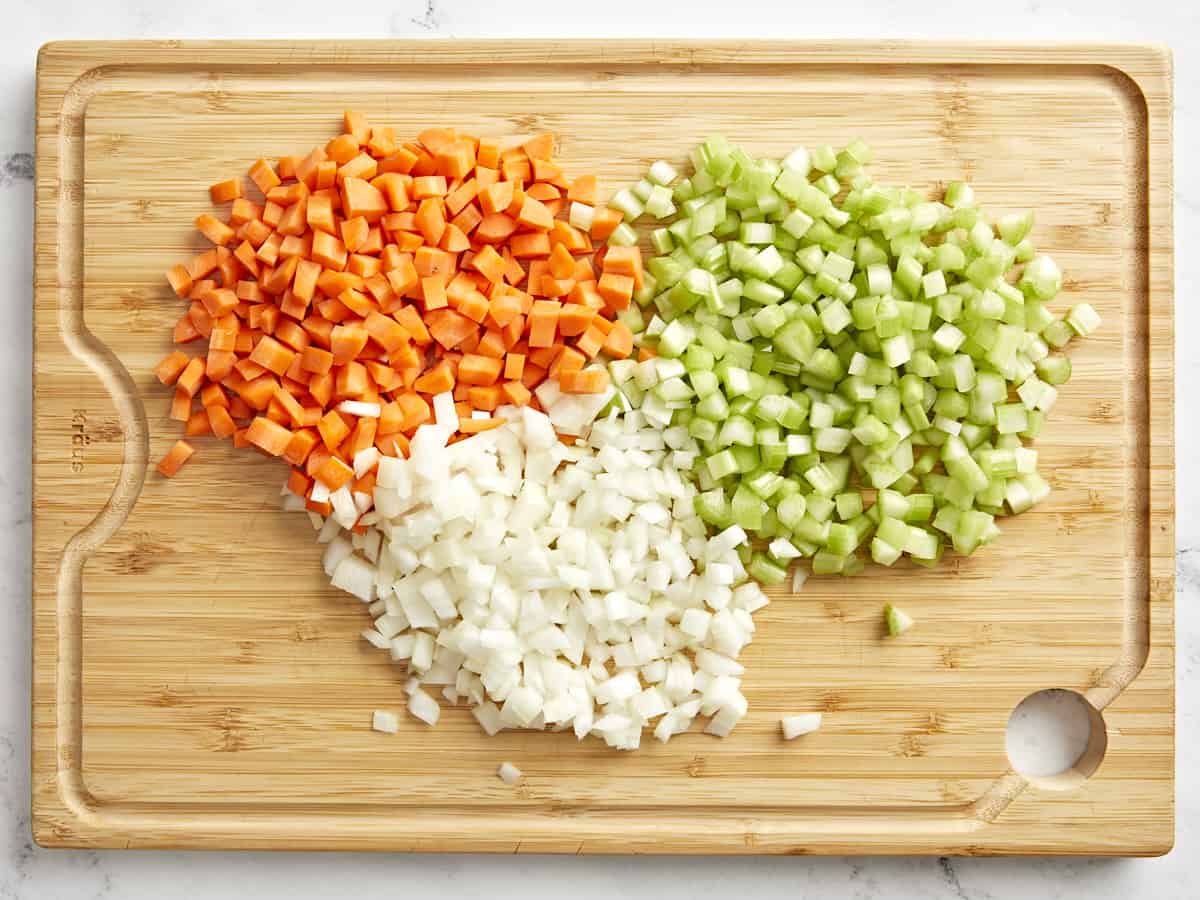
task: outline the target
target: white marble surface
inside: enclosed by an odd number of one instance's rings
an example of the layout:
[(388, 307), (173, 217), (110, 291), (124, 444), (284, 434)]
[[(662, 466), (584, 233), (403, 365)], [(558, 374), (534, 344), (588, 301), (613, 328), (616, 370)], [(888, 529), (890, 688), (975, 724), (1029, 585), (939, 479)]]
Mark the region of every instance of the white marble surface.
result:
[[(1197, 896), (1196, 878), (1188, 876), (1188, 861), (1200, 848), (1200, 781), (1192, 749), (1200, 737), (1200, 610), (1200, 504), (1192, 504), (1200, 487), (1188, 464), (1200, 455), (1200, 420), (1181, 405), (1178, 414), (1178, 773), (1176, 850), (1158, 860), (1064, 859), (993, 860), (808, 858), (673, 859), (46, 851), (32, 845), (29, 826), (29, 433), (34, 67), (37, 47), (54, 39), (293, 37), (675, 36), (684, 37), (914, 37), (1044, 41), (1096, 39), (1168, 43), (1174, 48), (1176, 76), (1176, 237), (1181, 249), (1200, 237), (1200, 19), (1195, 0), (1019, 0), (1004, 5), (845, 0), (830, 5), (742, 0), (734, 6), (701, 1), (678, 5), (621, 0), (562, 8), (541, 0), (515, 4), (444, 0), (331, 4), (326, 0), (291, 0), (285, 14), (256, 12), (246, 0), (123, 0), (6, 0), (0, 32), (0, 328), (0, 433), (11, 437), (0, 443), (0, 570), (11, 573), (0, 581), (5, 614), (0, 629), (0, 900), (69, 900), (96, 897), (166, 900), (240, 897), (295, 898), (340, 896), (344, 893), (475, 896), (490, 892), (534, 898), (561, 896), (564, 888), (583, 897), (651, 896), (664, 900), (738, 894), (766, 898), (912, 898), (978, 900), (994, 898), (1181, 898)], [(1180, 334), (1200, 329), (1200, 258), (1182, 251), (1177, 262), (1177, 316)], [(1178, 382), (1195, 384), (1200, 375), (1200, 356), (1179, 348)]]

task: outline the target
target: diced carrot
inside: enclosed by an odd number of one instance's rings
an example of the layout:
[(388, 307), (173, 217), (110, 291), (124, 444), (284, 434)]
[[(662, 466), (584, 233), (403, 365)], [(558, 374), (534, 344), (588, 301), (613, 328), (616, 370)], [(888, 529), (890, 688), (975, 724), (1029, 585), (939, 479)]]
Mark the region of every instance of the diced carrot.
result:
[(283, 454), (285, 459), (294, 466), (300, 466), (304, 464), (313, 450), (321, 440), (320, 435), (312, 427), (306, 427), (293, 432), (288, 444)]
[(354, 138), (359, 145), (367, 142), (371, 129), (364, 114), (351, 110), (345, 110), (343, 117), (343, 126), (346, 133)]
[(205, 213), (197, 217), (195, 221), (195, 226), (208, 240), (217, 245), (223, 245), (229, 243), (235, 236), (233, 229), (210, 214)]
[(433, 153), (440, 170), (448, 177), (455, 179), (463, 179), (474, 169), (476, 162), (475, 146), (469, 142), (460, 139), (439, 148)]
[(418, 134), (418, 141), (431, 153), (435, 153), (442, 148), (456, 141), (456, 133), (453, 129), (437, 128), (429, 128)]
[(283, 375), (288, 369), (296, 352), (279, 343), (272, 336), (264, 335), (256, 345), (249, 358), (271, 372), (277, 375)]
[(469, 204), (451, 220), (451, 224), (467, 235), (471, 234), (482, 220), (483, 215), (475, 204)]
[(514, 194), (514, 186), (512, 182), (503, 181), (492, 184), (482, 189), (478, 195), (479, 204), (483, 213), (489, 215), (504, 212), (512, 202)]
[(522, 151), (501, 153), (501, 174), (504, 180), (515, 182), (528, 182), (532, 176), (532, 171), (529, 159)]
[(591, 241), (587, 234), (575, 228), (566, 222), (556, 219), (550, 233), (550, 240), (552, 244), (561, 245), (572, 254), (579, 254), (587, 252), (592, 249)]
[(325, 446), (331, 450), (336, 450), (350, 433), (350, 428), (341, 414), (334, 410), (330, 410), (322, 418), (316, 426)]
[(504, 213), (499, 212), (485, 215), (475, 230), (473, 235), (477, 240), (487, 243), (499, 243), (507, 239), (517, 228), (518, 224), (515, 220)]
[(203, 359), (197, 357), (190, 360), (178, 375), (175, 382), (178, 389), (183, 391), (190, 397), (196, 394), (202, 383), (204, 375), (205, 363)]
[(623, 322), (618, 320), (614, 323), (604, 342), (603, 350), (616, 359), (624, 359), (632, 353), (633, 347), (633, 336), (629, 327)]
[(573, 337), (583, 333), (591, 323), (596, 315), (596, 311), (587, 306), (576, 303), (567, 303), (563, 307), (559, 317), (558, 325), (559, 331), (564, 337)]
[(441, 175), (420, 175), (413, 178), (413, 196), (417, 201), (429, 198), (444, 197), (448, 192), (448, 185), (445, 177)]
[(395, 295), (400, 296), (409, 296), (421, 282), (421, 278), (411, 256), (407, 254), (402, 254), (396, 266), (386, 272), (386, 278)]
[(525, 354), (509, 352), (505, 358), (505, 364), (503, 372), (503, 376), (506, 380), (513, 381), (519, 380), (523, 372), (525, 361)]
[(337, 457), (331, 455), (323, 463), (317, 471), (315, 477), (323, 483), (331, 490), (337, 490), (352, 479), (354, 471), (351, 467)]
[(593, 323), (587, 329), (576, 341), (575, 345), (578, 350), (589, 358), (593, 357), (600, 352), (603, 347), (605, 340), (605, 335)]
[[(642, 281), (641, 258), (636, 248), (593, 249), (621, 220), (617, 212), (596, 208), (591, 236), (556, 218), (572, 201), (596, 206), (596, 180), (588, 175), (569, 183), (553, 155), (552, 134), (500, 152), (497, 143), (443, 129), (429, 129), (418, 142), (398, 142), (392, 129), (373, 127), (353, 111), (345, 113), (345, 133), (304, 155), (254, 163), (249, 174), (266, 200), (260, 205), (245, 198), (238, 178), (211, 187), (213, 202), (232, 202), (228, 223), (206, 214), (195, 223), (215, 246), (167, 273), (172, 290), (192, 303), (173, 331), (177, 342), (207, 339), (207, 351), (193, 359), (178, 351), (159, 364), (155, 375), (178, 388), (171, 412), (191, 433), (207, 430), (279, 456), (287, 445), (298, 469), (291, 483), (303, 495), (317, 469), (346, 467), (351, 455), (372, 444), (387, 454), (407, 454), (407, 434), (431, 417), (427, 394), (452, 391), (465, 434), (483, 430), (499, 420), (471, 419), (472, 410), (494, 410), (499, 403), (538, 404), (529, 393), (550, 373), (585, 390), (598, 389), (596, 377), (569, 376), (600, 350), (618, 357), (633, 352), (632, 333), (611, 319)], [(332, 405), (349, 398), (381, 403), (380, 419), (341, 416)], [(197, 392), (204, 411), (192, 412)]]
[(503, 361), (498, 358), (476, 354), (466, 354), (461, 360), (458, 370), (458, 380), (464, 384), (473, 385), (490, 385), (499, 377), (503, 366)]
[(223, 407), (227, 407), (229, 403), (229, 399), (218, 383), (208, 383), (199, 393), (202, 406), (206, 408), (215, 405), (219, 405)]
[(628, 308), (631, 300), (634, 287), (634, 278), (630, 276), (617, 274), (605, 271), (601, 276), (595, 289), (604, 300), (610, 310), (619, 311)]
[(188, 356), (181, 351), (175, 350), (161, 361), (155, 369), (155, 375), (161, 383), (168, 386), (173, 385), (188, 366), (190, 361)]
[(373, 445), (377, 431), (378, 423), (376, 418), (365, 417), (359, 418), (349, 436), (343, 443), (341, 449), (345, 454), (347, 458), (352, 460), (357, 453)]
[(369, 223), (377, 221), (391, 210), (386, 199), (380, 190), (361, 178), (348, 177), (342, 182), (341, 191), (343, 213), (348, 218), (362, 217)]
[(221, 405), (212, 405), (205, 408), (211, 432), (218, 437), (225, 438), (231, 437), (237, 431), (237, 426), (226, 407)]
[(296, 469), (292, 469), (286, 482), (286, 486), (291, 493), (301, 497), (307, 497), (313, 481), (302, 470)]
[(420, 278), (420, 282), (424, 308), (428, 312), (445, 307), (447, 303), (446, 289), (447, 285), (447, 275), (443, 273)]
[(381, 172), (394, 172), (408, 175), (418, 160), (418, 155), (408, 148), (403, 146), (398, 148), (393, 152), (379, 161), (379, 168)]
[(399, 407), (402, 414), (402, 422), (401, 431), (411, 431), (431, 418), (431, 413), (428, 403), (415, 393), (407, 392), (397, 396), (395, 401)]
[(548, 267), (552, 276), (556, 279), (565, 279), (572, 278), (575, 270), (575, 262), (569, 251), (563, 243), (556, 243), (553, 248), (548, 261)]
[(277, 380), (271, 374), (262, 374), (248, 382), (239, 392), (243, 400), (255, 410), (262, 411), (266, 409), (278, 386)]
[(158, 470), (164, 477), (171, 477), (175, 475), (186, 461), (194, 454), (194, 448), (187, 442), (183, 440), (177, 440), (157, 465)]
[(334, 357), (332, 353), (322, 348), (311, 345), (303, 349), (300, 360), (300, 364), (304, 371), (316, 374), (324, 374), (329, 372), (334, 362)]
[(174, 393), (169, 412), (169, 418), (176, 421), (186, 422), (191, 415), (192, 403), (192, 395), (185, 390), (177, 387)]
[(569, 371), (582, 369), (586, 363), (586, 357), (577, 349), (570, 347), (564, 347), (555, 359), (547, 372), (550, 377), (556, 377), (561, 371)]
[(521, 315), (522, 302), (520, 296), (511, 292), (507, 292), (494, 297), (491, 301), (489, 307), (489, 314), (491, 318), (499, 327), (503, 328)]
[(394, 313), (395, 318), (406, 330), (417, 345), (423, 347), (431, 343), (432, 337), (425, 323), (420, 316), (415, 307), (407, 306)]
[(283, 408), (292, 427), (303, 427), (305, 420), (303, 408), (299, 402), (282, 384), (276, 391), (273, 400)]
[(233, 367), (244, 380), (251, 381), (258, 378), (266, 372), (266, 369), (247, 357), (239, 359)]
[(185, 424), (185, 435), (190, 437), (201, 436), (211, 433), (211, 429), (209, 419), (206, 411), (202, 410), (193, 413), (189, 416)]
[(186, 297), (192, 288), (193, 282), (193, 278), (186, 267), (182, 265), (176, 265), (167, 271), (166, 278), (172, 289), (178, 297)]
[(502, 256), (490, 245), (484, 245), (471, 259), (470, 266), (482, 275), (492, 284), (500, 284), (505, 280), (506, 264)]
[(252, 417), (252, 410), (243, 398), (239, 396), (230, 397), (229, 408), (230, 415), (235, 419), (247, 419)]
[(438, 247), (450, 253), (460, 253), (469, 249), (471, 245), (470, 239), (456, 226), (451, 223), (447, 223)]
[(417, 211), (415, 220), (417, 227), (424, 237), (427, 244), (434, 246), (438, 246), (446, 226), (443, 203), (439, 198), (427, 198), (421, 201)]
[(622, 212), (608, 208), (602, 209), (598, 208), (595, 212), (589, 233), (591, 238), (598, 241), (606, 240), (623, 220)]
[(416, 253), (414, 257), (414, 266), (418, 275), (422, 277), (438, 274), (452, 274), (454, 266), (454, 256), (445, 251), (429, 246), (422, 246)]
[(602, 264), (603, 272), (633, 277), (635, 288), (640, 288), (642, 284), (643, 272), (643, 265), (640, 249), (635, 245), (630, 246), (611, 246), (607, 248)]
[(467, 205), (473, 201), (479, 192), (480, 186), (476, 178), (468, 178), (446, 196), (445, 201), (446, 209), (453, 215), (458, 215)]
[(310, 499), (305, 501), (305, 509), (325, 517), (329, 516), (332, 511), (332, 504), (328, 501), (317, 502)]
[(403, 422), (403, 413), (399, 404), (394, 400), (382, 404), (377, 426), (377, 434), (387, 434), (400, 430)]
[(538, 348), (530, 348), (527, 353), (527, 366), (531, 365), (543, 369), (549, 369), (557, 358), (564, 348), (562, 344), (556, 343), (551, 346)]
[(237, 226), (260, 219), (262, 210), (258, 205), (243, 197), (238, 197), (232, 204), (230, 215), (230, 225)]
[(474, 353), (478, 345), (480, 338), (480, 332), (477, 328), (471, 333), (454, 349), (458, 352), (465, 354)]
[(549, 236), (547, 232), (541, 231), (539, 232), (530, 232), (513, 235), (509, 243), (513, 256), (519, 259), (538, 258), (549, 256), (552, 250)]
[(474, 322), (482, 323), (488, 314), (489, 304), (488, 298), (477, 290), (471, 290), (457, 303), (457, 311)]
[(561, 304), (551, 300), (539, 300), (534, 303), (529, 318), (529, 347), (548, 347), (554, 344)]
[(544, 133), (524, 143), (521, 147), (531, 159), (550, 160), (553, 155), (555, 140), (553, 133)]
[(525, 316), (519, 315), (508, 323), (501, 331), (502, 336), (506, 350), (513, 350), (516, 345), (521, 341), (525, 326)]
[(366, 328), (356, 323), (355, 324), (339, 325), (334, 328), (331, 335), (331, 347), (334, 365), (341, 366), (356, 358), (365, 346), (369, 338), (369, 334)]
[(607, 370), (603, 369), (584, 369), (559, 372), (559, 386), (566, 393), (600, 393), (608, 387), (609, 377)]
[(369, 388), (368, 376), (364, 365), (356, 361), (350, 361), (337, 370), (335, 381), (335, 393), (338, 399), (360, 399), (365, 395)]
[(210, 379), (219, 381), (233, 371), (233, 367), (238, 358), (234, 352), (212, 349), (211, 344), (206, 360), (205, 374)]
[(377, 312), (371, 312), (367, 317), (364, 324), (365, 329), (369, 336), (388, 352), (393, 351), (410, 340), (408, 332), (394, 319)]
[(457, 312), (449, 309), (444, 309), (428, 314), (426, 318), (429, 334), (441, 347), (447, 350), (457, 347), (467, 336), (476, 332), (477, 326), (471, 320)]
[(518, 223), (525, 227), (536, 230), (549, 230), (553, 225), (554, 220), (552, 214), (542, 202), (526, 195), (517, 217)]
[[(472, 408), (492, 412), (502, 403), (503, 397), (500, 386), (495, 385), (487, 386), (472, 386), (468, 392), (468, 401)], [(463, 423), (472, 420), (468, 417), (460, 420), (460, 431)]]
[(316, 186), (317, 170), (318, 166), (328, 158), (323, 148), (314, 148), (310, 153), (298, 161), (295, 166), (295, 178), (311, 189)]
[(248, 172), (249, 176), (264, 195), (272, 188), (281, 184), (280, 178), (267, 160), (259, 159), (253, 164)]
[(503, 359), (507, 350), (502, 333), (499, 329), (489, 328), (484, 332), (475, 348), (476, 353), (498, 359)]
[(567, 199), (591, 206), (596, 203), (598, 187), (596, 176), (590, 175), (584, 175), (573, 180), (568, 188)]
[(292, 436), (292, 432), (267, 418), (259, 416), (253, 420), (247, 430), (246, 437), (247, 441), (273, 456), (280, 456), (285, 452)]
[(373, 180), (377, 173), (377, 163), (369, 154), (361, 153), (338, 167), (336, 180), (340, 182), (352, 177), (367, 181)]
[(241, 179), (233, 178), (212, 185), (209, 190), (211, 199), (213, 203), (223, 203), (238, 199), (243, 196), (242, 185)]
[(451, 373), (449, 364), (446, 360), (442, 360), (417, 379), (414, 386), (416, 390), (422, 393), (436, 394), (443, 393), (452, 389), (456, 380)]
[(521, 378), (521, 384), (530, 390), (534, 389), (538, 385), (546, 378), (546, 372), (545, 368), (527, 362)]

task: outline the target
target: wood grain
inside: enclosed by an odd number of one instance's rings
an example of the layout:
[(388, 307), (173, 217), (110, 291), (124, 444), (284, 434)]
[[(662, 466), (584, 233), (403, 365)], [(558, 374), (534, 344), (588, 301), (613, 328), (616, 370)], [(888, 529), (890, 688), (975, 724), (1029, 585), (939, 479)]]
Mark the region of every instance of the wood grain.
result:
[[(1163, 854), (1173, 843), (1173, 395), (1170, 64), (1166, 51), (1139, 47), (747, 42), (565, 42), (69, 43), (43, 47), (38, 72), (35, 318), (34, 834), (44, 846), (255, 847), (588, 852), (952, 853)], [(776, 595), (746, 656), (750, 717), (725, 741), (695, 734), (626, 755), (561, 735), (515, 733), (484, 739), (465, 710), (448, 710), (433, 731), (409, 719), (393, 738), (368, 730), (373, 708), (399, 708), (401, 673), (356, 638), (365, 621), (360, 604), (328, 588), (305, 519), (276, 512), (280, 467), (209, 443), (170, 484), (151, 469), (178, 431), (166, 417), (169, 397), (151, 376), (179, 310), (160, 273), (200, 245), (188, 223), (207, 207), (206, 185), (244, 170), (255, 157), (287, 154), (329, 139), (347, 105), (406, 134), (437, 123), (504, 138), (556, 130), (568, 172), (595, 172), (615, 188), (659, 156), (676, 161), (705, 135), (721, 131), (761, 155), (862, 135), (876, 150), (878, 178), (934, 191), (946, 180), (966, 177), (995, 212), (1037, 207), (1036, 242), (1059, 258), (1068, 279), (1057, 309), (1086, 299), (1104, 315), (1104, 328), (1071, 351), (1076, 370), (1037, 445), (1055, 492), (984, 553), (928, 571), (875, 571), (858, 580), (812, 579), (800, 596)], [(1070, 791), (1028, 782), (1008, 769), (1003, 738), (1008, 714), (1027, 694), (1052, 685), (1080, 690), (1104, 713), (1109, 746), (1098, 772)], [(776, 736), (780, 714), (817, 709), (828, 713), (821, 733), (790, 744)], [(921, 624), (902, 640), (880, 641), (882, 602), (903, 605)], [(493, 774), (507, 758), (527, 773), (515, 791)]]

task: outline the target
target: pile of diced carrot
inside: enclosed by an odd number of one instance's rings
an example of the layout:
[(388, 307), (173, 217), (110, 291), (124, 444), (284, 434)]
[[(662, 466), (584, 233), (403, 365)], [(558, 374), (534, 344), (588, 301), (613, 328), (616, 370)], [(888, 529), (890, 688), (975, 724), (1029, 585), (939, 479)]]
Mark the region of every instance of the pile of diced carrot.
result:
[[(388, 455), (404, 454), (414, 429), (432, 418), (431, 397), (452, 390), (464, 435), (493, 427), (499, 420), (471, 417), (474, 411), (537, 403), (532, 389), (551, 376), (565, 392), (600, 392), (608, 386), (606, 370), (586, 365), (600, 354), (622, 359), (633, 351), (632, 333), (615, 315), (627, 307), (643, 276), (637, 247), (594, 248), (620, 224), (620, 213), (596, 207), (588, 234), (564, 220), (570, 203), (596, 205), (597, 182), (591, 175), (569, 181), (553, 158), (554, 137), (546, 134), (510, 149), (447, 129), (428, 129), (414, 142), (399, 142), (390, 128), (370, 127), (361, 114), (345, 113), (345, 132), (306, 156), (258, 161), (248, 170), (262, 201), (246, 198), (241, 178), (211, 186), (212, 201), (231, 204), (227, 218), (201, 214), (195, 225), (214, 246), (166, 274), (172, 289), (190, 304), (173, 331), (177, 344), (208, 341), (203, 354), (174, 351), (155, 370), (162, 383), (176, 386), (170, 417), (186, 423), (186, 435), (214, 434), (286, 459), (293, 467), (289, 487), (307, 498), (318, 479), (331, 491), (351, 482), (354, 490), (370, 493), (372, 474), (354, 480), (353, 458), (371, 445)], [(192, 452), (181, 440), (158, 466), (164, 475), (174, 474)], [(327, 514), (328, 503), (310, 501), (310, 508)]]

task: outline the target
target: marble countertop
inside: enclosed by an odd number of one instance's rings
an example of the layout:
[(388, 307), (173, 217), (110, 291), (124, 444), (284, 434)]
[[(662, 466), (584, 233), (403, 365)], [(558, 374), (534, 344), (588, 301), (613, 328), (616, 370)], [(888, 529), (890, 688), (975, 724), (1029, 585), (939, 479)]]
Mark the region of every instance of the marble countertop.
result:
[[(583, 896), (652, 896), (664, 900), (729, 894), (759, 897), (958, 900), (1151, 897), (1162, 900), (1197, 896), (1186, 862), (1200, 847), (1200, 776), (1186, 751), (1178, 754), (1176, 850), (1156, 860), (1077, 859), (789, 858), (600, 858), (46, 851), (32, 844), (29, 823), (29, 714), (30, 494), (28, 472), (30, 408), (34, 76), (36, 49), (47, 40), (144, 38), (513, 37), (580, 36), (963, 38), (1024, 41), (1138, 41), (1170, 44), (1175, 59), (1176, 243), (1181, 249), (1200, 236), (1200, 16), (1186, 0), (1022, 0), (1006, 5), (894, 3), (889, 0), (843, 0), (833, 6), (742, 0), (732, 25), (725, 5), (702, 1), (679, 6), (618, 0), (565, 12), (544, 0), (512, 5), (449, 0), (395, 0), (331, 8), (327, 2), (292, 0), (286, 17), (253, 9), (243, 0), (127, 0), (97, 4), (66, 0), (14, 0), (7, 8), (0, 40), (0, 293), (0, 430), (14, 439), (0, 443), (0, 565), (5, 625), (0, 630), (0, 900), (99, 898), (188, 900), (236, 896), (314, 898), (346, 893), (475, 896), (491, 892), (557, 898), (568, 883)], [(1184, 749), (1200, 739), (1200, 504), (1190, 504), (1200, 488), (1187, 463), (1200, 453), (1200, 418), (1177, 413), (1178, 745)], [(1200, 259), (1180, 252), (1176, 272), (1177, 318), (1182, 334), (1200, 327)], [(1176, 364), (1178, 383), (1200, 380), (1200, 355), (1180, 351)]]

